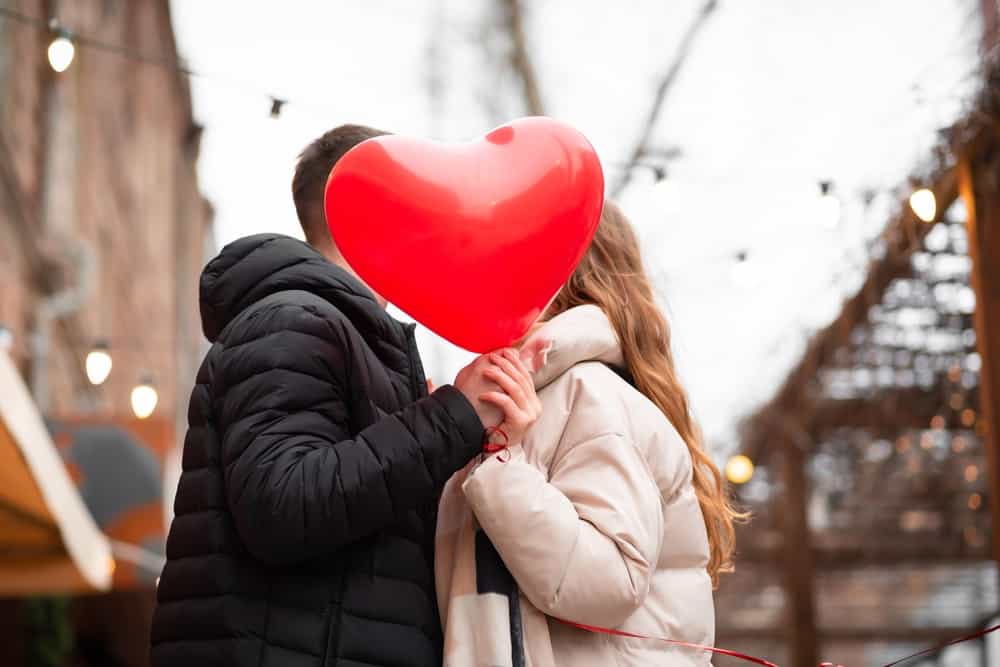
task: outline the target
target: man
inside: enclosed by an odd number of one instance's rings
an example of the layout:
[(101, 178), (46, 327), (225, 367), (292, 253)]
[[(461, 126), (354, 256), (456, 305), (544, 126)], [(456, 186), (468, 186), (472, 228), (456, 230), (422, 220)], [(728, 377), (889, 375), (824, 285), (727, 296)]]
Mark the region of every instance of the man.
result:
[(488, 409), (476, 396), (489, 364), (481, 359), (460, 373), (456, 387), (445, 386), (428, 395), (411, 327), (389, 318), (382, 302), (355, 276), (334, 245), (325, 220), (323, 198), (326, 179), (335, 162), (355, 144), (384, 133), (362, 126), (341, 126), (323, 135), (301, 153), (292, 186), (297, 213), (309, 245), (281, 235), (253, 235), (230, 244), (205, 268), (201, 281), (201, 310), (204, 333), (213, 344), (199, 372), (192, 396), (180, 479), (152, 631), (153, 667), (206, 667), (218, 665), (269, 667), (440, 665), (441, 635), (433, 584), (433, 544), (437, 499), (446, 480), (481, 451)]

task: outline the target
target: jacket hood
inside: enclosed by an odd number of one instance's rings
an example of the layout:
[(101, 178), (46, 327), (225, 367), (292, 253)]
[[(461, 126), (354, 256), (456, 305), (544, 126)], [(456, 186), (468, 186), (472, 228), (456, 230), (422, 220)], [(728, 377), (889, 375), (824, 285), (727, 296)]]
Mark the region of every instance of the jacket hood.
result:
[(620, 344), (609, 320), (601, 309), (591, 304), (570, 309), (558, 315), (543, 325), (527, 339), (521, 349), (531, 355), (542, 355), (533, 365), (537, 370), (533, 373), (536, 389), (540, 389), (552, 382), (576, 364), (589, 361), (597, 361), (607, 364), (621, 374), (625, 373), (625, 364)]
[(242, 238), (227, 245), (204, 269), (200, 283), (200, 307), (203, 331), (208, 340), (214, 342), (226, 326), (247, 307), (277, 292), (299, 290), (317, 295), (333, 304), (357, 326), (399, 345), (405, 332), (404, 326), (390, 317), (379, 304), (370, 290), (356, 278), (304, 242), (279, 234), (260, 234)]

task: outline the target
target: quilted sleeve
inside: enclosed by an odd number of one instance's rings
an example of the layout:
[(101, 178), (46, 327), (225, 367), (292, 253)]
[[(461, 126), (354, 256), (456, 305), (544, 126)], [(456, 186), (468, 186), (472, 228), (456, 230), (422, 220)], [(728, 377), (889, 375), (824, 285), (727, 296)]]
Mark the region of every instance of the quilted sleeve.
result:
[(337, 320), (308, 307), (285, 304), (257, 314), (255, 321), (247, 324), (238, 344), (228, 346), (220, 360), (221, 373), (216, 376), (215, 400), (228, 504), (242, 541), (254, 557), (270, 563), (293, 563), (313, 559), (371, 535), (399, 518), (409, 508), (433, 502), (448, 478), (478, 452), (484, 427), (463, 395), (449, 385), (350, 437), (347, 385), (352, 359), (351, 342)]

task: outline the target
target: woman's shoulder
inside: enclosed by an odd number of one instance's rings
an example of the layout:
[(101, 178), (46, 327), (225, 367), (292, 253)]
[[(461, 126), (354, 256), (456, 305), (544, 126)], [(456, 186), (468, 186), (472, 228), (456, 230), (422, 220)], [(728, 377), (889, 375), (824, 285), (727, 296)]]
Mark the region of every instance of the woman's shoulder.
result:
[[(647, 398), (611, 367), (597, 362), (585, 362), (572, 367), (556, 382), (561, 385), (565, 422), (558, 449), (564, 452), (576, 445), (610, 433), (617, 433), (639, 450), (658, 486), (667, 494), (690, 477), (692, 465), (689, 450), (675, 427), (653, 402)], [(543, 410), (547, 407), (543, 401)]]

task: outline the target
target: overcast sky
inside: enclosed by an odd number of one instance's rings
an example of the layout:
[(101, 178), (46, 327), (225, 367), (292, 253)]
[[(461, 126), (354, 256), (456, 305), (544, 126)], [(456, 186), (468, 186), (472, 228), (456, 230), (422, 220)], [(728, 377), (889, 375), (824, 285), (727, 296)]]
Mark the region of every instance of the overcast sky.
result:
[[(621, 200), (640, 233), (674, 330), (677, 359), (698, 415), (718, 454), (731, 449), (733, 422), (771, 394), (801, 353), (809, 333), (829, 322), (860, 283), (866, 240), (878, 233), (904, 194), (907, 176), (927, 168), (937, 132), (961, 114), (974, 87), (979, 0), (758, 0), (721, 0), (702, 31), (656, 123), (653, 146), (679, 149), (666, 184), (655, 187), (650, 174), (637, 172)], [(206, 126), (199, 169), (203, 188), (216, 207), (216, 234), (219, 246), (248, 233), (275, 231), (300, 237), (288, 185), (298, 150), (322, 132), (344, 122), (362, 122), (392, 131), (450, 141), (469, 139), (525, 113), (517, 82), (504, 57), (504, 34), (496, 0), (261, 2), (172, 0), (180, 51), (194, 69), (210, 75), (193, 79), (195, 115)], [(656, 85), (671, 62), (682, 35), (703, 3), (698, 0), (626, 0), (615, 4), (597, 0), (524, 0), (528, 40), (547, 113), (576, 126), (593, 141), (613, 183), (648, 113)], [(422, 330), (419, 340), (428, 372), (438, 383), (449, 381), (469, 356)], [(840, 223), (830, 228), (817, 195), (820, 180), (830, 180), (842, 201)], [(269, 119), (270, 95), (290, 100), (278, 120)], [(865, 189), (879, 193), (867, 212), (862, 203)], [(749, 261), (737, 270), (732, 256), (746, 250)]]

